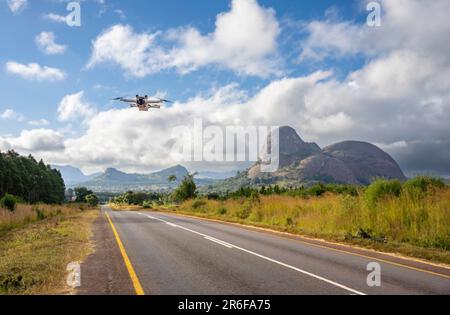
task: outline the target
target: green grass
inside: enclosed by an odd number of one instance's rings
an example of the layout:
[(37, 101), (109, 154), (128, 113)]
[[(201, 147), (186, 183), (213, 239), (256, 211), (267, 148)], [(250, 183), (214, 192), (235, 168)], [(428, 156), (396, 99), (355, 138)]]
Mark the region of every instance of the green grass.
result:
[(70, 262), (83, 261), (92, 250), (90, 242), (91, 230), (91, 223), (98, 214), (98, 210), (81, 210), (77, 207), (40, 206), (34, 209), (23, 206), (19, 212), (12, 216), (6, 214), (0, 208), (0, 225), (3, 229), (3, 233), (0, 237), (0, 294), (7, 295), (38, 294), (67, 294), (72, 293), (65, 283), (65, 279), (67, 275), (66, 268)]

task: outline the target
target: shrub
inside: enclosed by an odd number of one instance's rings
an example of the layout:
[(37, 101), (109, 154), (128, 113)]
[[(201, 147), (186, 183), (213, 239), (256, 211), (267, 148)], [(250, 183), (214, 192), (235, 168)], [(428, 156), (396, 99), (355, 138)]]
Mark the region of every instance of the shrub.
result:
[(90, 206), (94, 207), (98, 206), (99, 202), (99, 200), (97, 196), (93, 194), (91, 194), (85, 197), (86, 201)]
[(197, 195), (196, 189), (197, 189), (194, 179), (195, 174), (193, 175), (189, 175), (185, 177), (178, 188), (173, 192), (172, 197), (176, 202), (182, 202), (196, 197)]
[(195, 200), (192, 205), (193, 210), (194, 209), (198, 209), (206, 205), (206, 202), (203, 200)]
[(365, 192), (365, 196), (368, 202), (372, 205), (376, 203), (380, 200), (384, 198), (393, 197), (397, 197), (401, 194), (402, 188), (400, 181), (396, 180), (391, 180), (379, 179), (374, 182), (367, 188)]
[(319, 197), (320, 196), (321, 196), (327, 192), (327, 189), (325, 185), (321, 184), (316, 184), (308, 189), (307, 193), (310, 195)]
[(144, 209), (151, 209), (152, 207), (151, 203), (148, 201), (144, 201), (142, 205)]
[(218, 207), (217, 214), (219, 215), (223, 215), (227, 214), (227, 209), (224, 207), (220, 207), (219, 209)]
[(430, 189), (436, 188), (441, 189), (445, 187), (445, 183), (442, 179), (429, 176), (419, 176), (412, 179), (411, 179), (404, 183), (404, 188), (410, 190), (418, 189), (422, 192), (426, 192)]
[(35, 210), (37, 217), (37, 219), (41, 221), (45, 219), (46, 217), (46, 216), (43, 210), (41, 210), (38, 208), (33, 209)]
[(7, 209), (11, 212), (14, 212), (16, 208), (17, 200), (13, 195), (7, 194), (2, 198), (0, 200), (0, 207)]

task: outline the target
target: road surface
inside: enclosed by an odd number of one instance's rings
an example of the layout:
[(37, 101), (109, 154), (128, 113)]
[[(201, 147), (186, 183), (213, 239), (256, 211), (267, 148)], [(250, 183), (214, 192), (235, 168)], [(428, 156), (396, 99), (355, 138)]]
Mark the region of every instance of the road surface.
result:
[[(115, 239), (116, 244), (112, 246), (100, 245), (98, 249), (103, 257), (92, 257), (81, 270), (86, 270), (85, 283), (81, 291), (85, 293), (126, 294), (143, 293), (151, 295), (294, 295), (315, 294), (338, 295), (419, 294), (450, 294), (450, 270), (425, 264), (392, 258), (386, 255), (356, 252), (347, 247), (327, 248), (332, 245), (310, 243), (301, 240), (238, 226), (171, 214), (150, 212), (116, 212), (106, 207), (102, 207), (102, 225), (110, 230), (99, 237)], [(368, 264), (376, 262), (381, 268), (381, 286), (369, 287), (367, 281), (369, 275)], [(96, 272), (106, 263), (113, 266), (113, 272)], [(97, 265), (95, 273), (90, 265)]]

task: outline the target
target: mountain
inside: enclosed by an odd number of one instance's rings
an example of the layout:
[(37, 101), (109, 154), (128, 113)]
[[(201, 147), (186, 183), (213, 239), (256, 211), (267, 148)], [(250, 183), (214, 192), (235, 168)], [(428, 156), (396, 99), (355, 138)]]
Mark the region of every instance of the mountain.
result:
[[(109, 168), (103, 173), (84, 182), (78, 183), (77, 186), (82, 186), (97, 192), (123, 192), (128, 190), (139, 191), (162, 190), (171, 189), (178, 186), (182, 179), (189, 174), (188, 170), (180, 165), (173, 167), (149, 174), (132, 174), (123, 172), (114, 168)], [(199, 180), (198, 184), (211, 184), (211, 181)], [(172, 175), (176, 176), (176, 180), (173, 182), (169, 182), (168, 178)]]
[(376, 178), (381, 178), (405, 180), (406, 178), (396, 161), (391, 156), (374, 145), (366, 142), (352, 141), (344, 141), (321, 149), (317, 144), (304, 142), (294, 129), (290, 127), (283, 127), (279, 129), (280, 141), (280, 167), (276, 173), (262, 173), (260, 164), (256, 164), (247, 171), (239, 174), (233, 178), (215, 184), (212, 190), (224, 191), (229, 190), (235, 190), (243, 186), (256, 185), (270, 185), (293, 186), (310, 185), (318, 182), (327, 183), (335, 183), (359, 185), (368, 185)]
[(52, 165), (51, 167), (60, 171), (66, 185), (67, 187), (72, 186), (89, 180), (99, 175), (101, 173), (97, 173), (90, 175), (86, 175), (79, 169), (75, 167), (67, 165), (59, 166), (61, 165)]
[(200, 171), (196, 177), (196, 178), (201, 179), (220, 180), (222, 180), (234, 177), (237, 173), (237, 171), (221, 172), (201, 171), (201, 173)]
[(304, 142), (294, 129), (290, 127), (286, 126), (280, 128), (279, 131), (280, 167), (284, 167), (288, 166), (297, 161), (302, 160), (310, 156), (315, 154), (320, 153), (321, 149), (316, 143), (308, 143)]

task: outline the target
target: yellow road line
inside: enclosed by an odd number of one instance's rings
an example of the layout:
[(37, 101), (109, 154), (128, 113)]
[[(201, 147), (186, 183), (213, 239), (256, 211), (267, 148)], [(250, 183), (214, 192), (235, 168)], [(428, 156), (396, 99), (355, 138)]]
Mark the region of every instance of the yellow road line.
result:
[(105, 215), (109, 222), (116, 239), (118, 245), (124, 261), (128, 271), (134, 287), (135, 291), (137, 295), (143, 295), (145, 294), (143, 289), (138, 278), (130, 260), (127, 254), (124, 246), (114, 225), (109, 215), (105, 211)]

